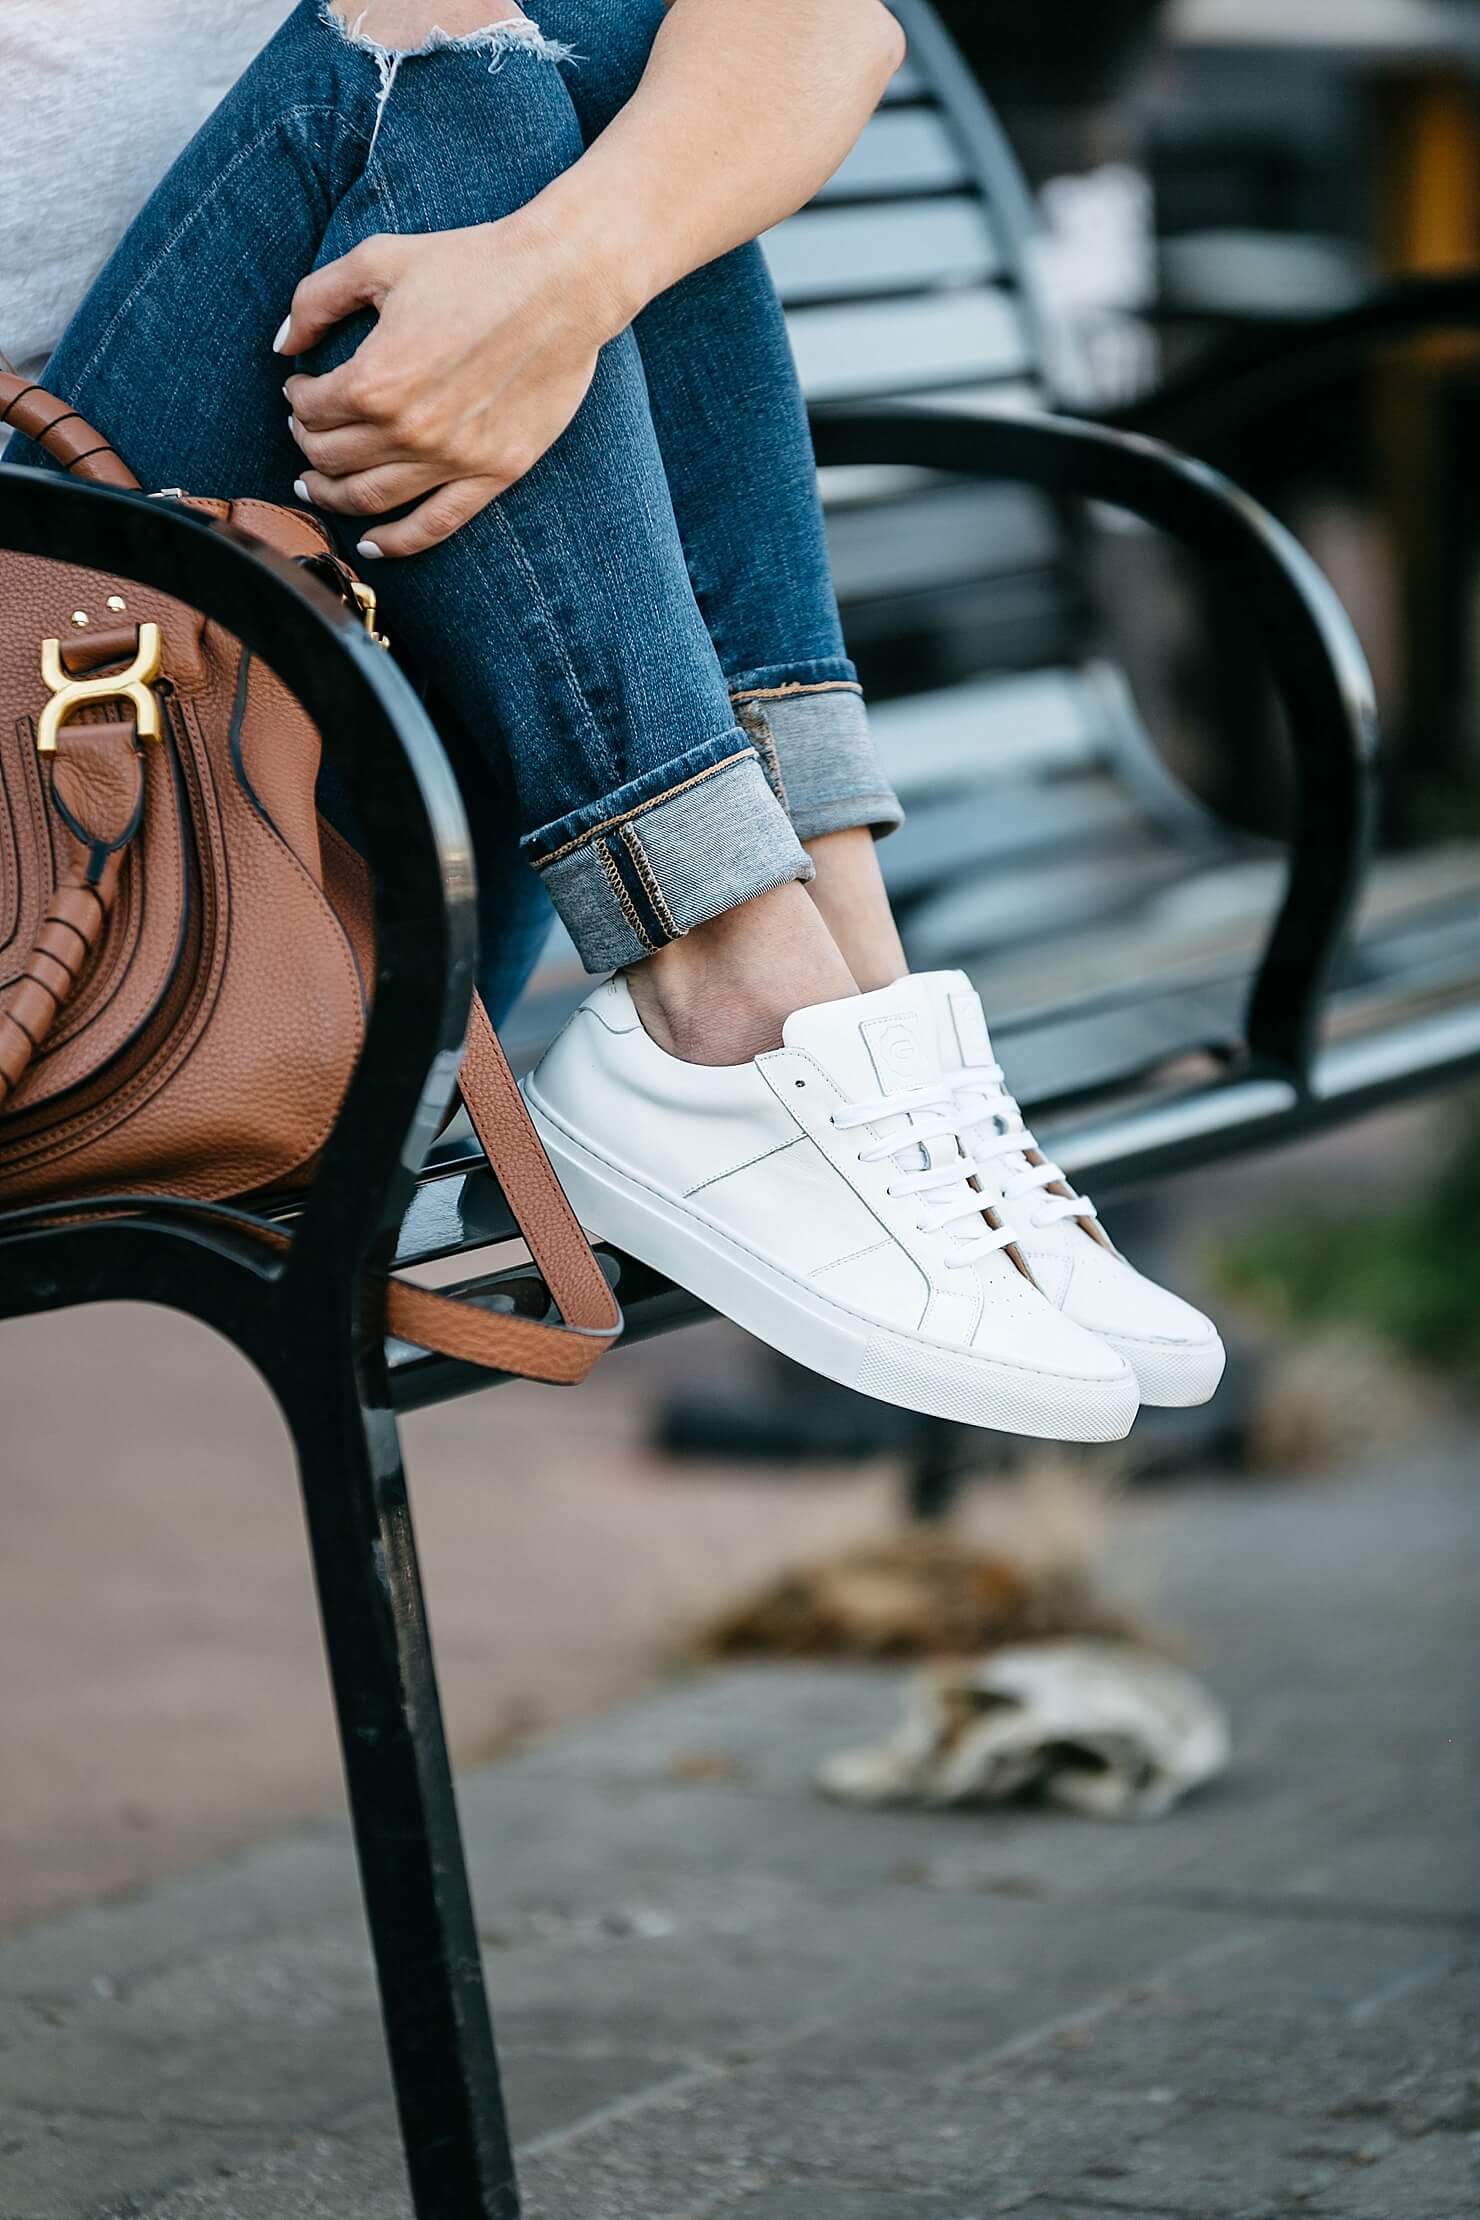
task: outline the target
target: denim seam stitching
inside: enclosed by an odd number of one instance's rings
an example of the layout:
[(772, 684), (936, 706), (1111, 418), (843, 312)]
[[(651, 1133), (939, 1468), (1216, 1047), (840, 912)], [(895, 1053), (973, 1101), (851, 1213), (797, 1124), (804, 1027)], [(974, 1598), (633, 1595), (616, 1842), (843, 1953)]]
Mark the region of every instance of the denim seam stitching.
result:
[(812, 683), (795, 682), (768, 689), (742, 689), (731, 693), (731, 701), (736, 703), (772, 701), (790, 697), (828, 692), (847, 692), (861, 696), (864, 690), (860, 682), (839, 680)]
[(588, 735), (609, 767), (615, 782), (619, 766), (608, 742), (594, 716), (588, 699), (571, 661), (554, 614), (516, 529), (506, 514), (499, 496), (488, 505), (495, 524), (512, 551), (536, 610), (542, 629), (546, 632), (577, 703)]
[(214, 179), (208, 192), (196, 202), (148, 265), (109, 322), (73, 383), (80, 388), (91, 377), (114, 335), (143, 292), (235, 172), (245, 162), (255, 156), (281, 126), (309, 115), (337, 116), (357, 138), (364, 139), (362, 131), (342, 117), (335, 103), (302, 103), (280, 113), (250, 143), (238, 151)]
[(755, 755), (755, 747), (749, 745), (713, 765), (708, 766), (680, 783), (618, 815), (593, 826), (547, 856), (533, 858), (533, 869), (540, 871), (623, 825), (693, 788), (717, 773)]
[[(567, 650), (561, 631), (535, 570), (499, 496), (486, 505), (490, 520), (511, 554), (523, 580), (537, 621), (563, 672), (588, 740), (607, 767), (607, 775), (612, 784), (619, 783), (619, 766), (609, 742), (599, 726)], [(371, 158), (379, 132), (377, 128), (362, 174), (379, 206), (386, 210), (392, 232), (402, 229), (395, 197), (385, 176), (385, 163), (375, 164)]]
[[(504, 509), (501, 497), (496, 497), (486, 508), (492, 525), (505, 544), (523, 580), (536, 619), (563, 672), (589, 742), (605, 764), (612, 784), (618, 783), (619, 768), (611, 748), (593, 714), (540, 581), (515, 528)], [(368, 156), (363, 174), (377, 202), (388, 212), (391, 230), (399, 229), (399, 216), (395, 199), (384, 176), (385, 163), (375, 165)]]
[(606, 842), (602, 840), (597, 843), (596, 851), (612, 892), (629, 927), (644, 949), (650, 953), (654, 952), (654, 943), (642, 924), (625, 886), (622, 882), (618, 868)]
[(630, 855), (662, 928), (672, 939), (683, 938), (684, 928), (679, 926), (667, 901), (648, 854), (631, 822), (621, 828), (618, 836)]

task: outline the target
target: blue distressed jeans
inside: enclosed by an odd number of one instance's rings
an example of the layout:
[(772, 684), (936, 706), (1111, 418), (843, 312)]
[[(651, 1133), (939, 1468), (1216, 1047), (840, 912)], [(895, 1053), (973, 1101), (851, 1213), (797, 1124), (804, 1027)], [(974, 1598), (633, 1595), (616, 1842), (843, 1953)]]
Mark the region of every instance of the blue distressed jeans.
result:
[[(426, 695), (464, 783), (483, 889), (483, 986), (495, 1011), (507, 1011), (538, 955), (553, 901), (590, 971), (628, 965), (761, 891), (812, 876), (801, 842), (834, 829), (894, 826), (900, 811), (877, 762), (830, 580), (807, 426), (781, 312), (757, 246), (703, 268), (654, 302), (601, 356), (590, 393), (569, 429), (529, 474), (440, 547), (375, 570), (387, 630)], [(287, 501), (303, 461), (290, 435), (274, 338), (299, 277), (371, 234), (450, 231), (511, 214), (577, 159), (634, 91), (663, 14), (659, 0), (543, 0), (539, 20), (397, 58), (351, 37), (312, 0), (303, 0), (169, 172), (108, 263), (54, 353), (45, 380), (117, 445), (146, 486)], [(370, 326), (356, 315), (298, 367), (321, 371), (348, 357)], [(365, 520), (334, 526), (350, 559)]]

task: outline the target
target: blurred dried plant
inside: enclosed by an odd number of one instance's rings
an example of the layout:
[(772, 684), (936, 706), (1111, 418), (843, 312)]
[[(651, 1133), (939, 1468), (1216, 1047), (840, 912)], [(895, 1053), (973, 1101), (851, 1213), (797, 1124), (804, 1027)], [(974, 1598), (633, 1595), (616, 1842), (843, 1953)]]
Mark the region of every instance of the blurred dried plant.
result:
[(1114, 1474), (1047, 1456), (993, 1494), (991, 1543), (981, 1543), (953, 1528), (910, 1529), (791, 1571), (724, 1611), (699, 1630), (692, 1648), (705, 1658), (763, 1655), (884, 1660), (972, 1656), (1009, 1644), (1086, 1635), (1144, 1641), (1133, 1615), (1101, 1594), (1096, 1571), (1107, 1537), (1115, 1491)]
[(1435, 1414), (1435, 1384), (1379, 1337), (1351, 1326), (1321, 1328), (1284, 1346), (1269, 1346), (1262, 1355), (1258, 1386), (1245, 1425), (1244, 1462), (1250, 1472), (1316, 1472), (1370, 1459), (1409, 1440)]

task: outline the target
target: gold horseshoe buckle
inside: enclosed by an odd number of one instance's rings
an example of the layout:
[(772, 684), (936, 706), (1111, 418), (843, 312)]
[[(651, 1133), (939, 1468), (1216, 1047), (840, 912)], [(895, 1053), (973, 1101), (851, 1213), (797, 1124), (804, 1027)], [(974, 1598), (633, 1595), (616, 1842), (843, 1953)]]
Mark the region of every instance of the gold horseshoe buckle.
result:
[(52, 638), (42, 642), (41, 671), (52, 697), (44, 707), (37, 730), (36, 751), (43, 756), (56, 754), (61, 730), (76, 710), (109, 702), (127, 702), (134, 708), (137, 739), (158, 741), (162, 735), (160, 705), (152, 684), (160, 675), (163, 647), (159, 625), (146, 621), (140, 625), (138, 650), (131, 664), (122, 671), (81, 679), (69, 677), (62, 664), (60, 639)]

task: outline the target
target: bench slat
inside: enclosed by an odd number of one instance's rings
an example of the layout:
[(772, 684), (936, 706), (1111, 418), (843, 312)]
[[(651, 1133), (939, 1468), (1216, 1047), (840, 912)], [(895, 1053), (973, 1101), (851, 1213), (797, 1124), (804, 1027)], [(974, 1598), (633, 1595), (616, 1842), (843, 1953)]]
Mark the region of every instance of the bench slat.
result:
[(814, 300), (919, 292), (980, 282), (1000, 276), (1003, 261), (988, 233), (979, 199), (962, 196), (927, 200), (890, 207), (808, 209), (767, 234), (762, 243), (778, 291), (788, 308)]
[(955, 294), (927, 296), (914, 300), (797, 309), (787, 320), (803, 388), (812, 402), (857, 400), (872, 396), (903, 397), (916, 390), (1020, 379), (1031, 363), (1018, 303), (994, 288), (984, 287)]
[[(1009, 1021), (994, 1028), (994, 1043), (1005, 1060), (1011, 1086), (1025, 1102), (1044, 1102), (1122, 1087), (1190, 1056), (1238, 1049), (1248, 982), (1241, 977), (1171, 991), (1132, 1009), (1056, 1017), (1053, 1023), (1017, 1028)], [(1085, 1182), (1090, 1194), (1095, 1192), (1092, 1176)]]
[(953, 481), (902, 503), (841, 510), (828, 518), (828, 536), (838, 594), (846, 612), (850, 602), (1056, 567), (1062, 545), (1053, 513), (1037, 495), (1014, 487), (983, 489)]
[(923, 193), (941, 193), (970, 188), (974, 181), (954, 137), (939, 110), (923, 108), (886, 109), (873, 120), (843, 165), (817, 196), (820, 201), (883, 200)]
[(1034, 856), (1025, 871), (1000, 866), (986, 878), (969, 875), (931, 895), (909, 919), (908, 946), (914, 968), (926, 970), (979, 960), (995, 961), (999, 953), (1023, 946), (1036, 958), (1061, 936), (1086, 930), (1118, 948), (1125, 925), (1143, 907), (1196, 874), (1197, 863), (1164, 838), (1156, 839), (1130, 828), (1124, 838), (1064, 854)]
[[(913, 806), (904, 826), (892, 836), (880, 855), (886, 884), (897, 905), (942, 889), (941, 900), (960, 891), (963, 881), (975, 887), (983, 874), (1008, 874), (1016, 886), (1041, 868), (1047, 878), (1068, 860), (1088, 855), (1092, 868), (1148, 845), (1148, 827), (1112, 777), (1084, 775), (1055, 788), (1028, 780), (991, 785)], [(1039, 903), (1034, 878), (1026, 915), (1053, 917), (1048, 902)], [(913, 949), (917, 935), (913, 923), (906, 937)], [(934, 912), (928, 900), (921, 915)], [(975, 935), (966, 945), (980, 946)]]
[(921, 405), (968, 416), (1043, 414), (1045, 407), (1045, 389), (1038, 382), (1025, 378), (943, 389), (914, 397)]
[(923, 73), (912, 56), (906, 59), (887, 87), (883, 99), (885, 106), (934, 97)]
[(1111, 738), (1104, 692), (1089, 678), (1074, 671), (1046, 671), (976, 680), (932, 693), (875, 705), (871, 718), (885, 766), (908, 806), (964, 785), (980, 784), (989, 791), (1000, 781), (1063, 779), (1101, 759)]

